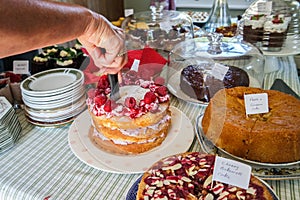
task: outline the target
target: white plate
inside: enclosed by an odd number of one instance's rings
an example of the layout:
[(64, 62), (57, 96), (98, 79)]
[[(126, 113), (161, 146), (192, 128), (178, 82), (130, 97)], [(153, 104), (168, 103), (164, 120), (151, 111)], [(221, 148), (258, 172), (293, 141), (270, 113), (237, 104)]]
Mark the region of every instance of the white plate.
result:
[(285, 42), (285, 45), (280, 51), (276, 52), (266, 51), (262, 50), (263, 54), (266, 56), (278, 56), (280, 57), (285, 56), (296, 55), (300, 53), (300, 42), (298, 38), (298, 41), (293, 38), (295, 36), (287, 36), (287, 38)]
[(62, 116), (52, 117), (39, 117), (33, 116), (26, 112), (25, 113), (26, 116), (30, 119), (34, 121), (44, 123), (42, 122), (49, 123), (53, 123), (63, 121), (68, 119), (73, 118), (73, 117), (78, 115), (85, 110), (86, 110), (86, 104), (83, 104), (83, 105), (75, 110), (73, 110), (68, 113), (66, 113)]
[(71, 68), (61, 68), (57, 69), (53, 69), (44, 71), (33, 75), (27, 78), (23, 81), (22, 82), (20, 87), (21, 87), (22, 92), (27, 94), (30, 95), (40, 95), (47, 94), (55, 92), (59, 92), (68, 89), (66, 88), (71, 88), (78, 83), (83, 81), (83, 76), (84, 78), (83, 72), (79, 70)]
[(44, 110), (60, 108), (65, 106), (69, 106), (73, 104), (86, 95), (84, 94), (79, 94), (79, 95), (72, 97), (69, 98), (58, 102), (50, 103), (50, 102), (47, 104), (39, 104), (28, 102), (23, 99), (25, 105), (29, 107), (29, 108), (36, 109), (44, 109)]
[(63, 91), (60, 93), (55, 93), (45, 94), (42, 96), (31, 96), (24, 93), (22, 93), (22, 98), (28, 101), (33, 102), (39, 102), (50, 101), (54, 101), (59, 99), (66, 98), (70, 96), (73, 96), (79, 93), (84, 93), (85, 91), (85, 87), (82, 85), (77, 85), (67, 90)]
[(242, 158), (231, 154), (222, 149), (217, 147), (209, 140), (207, 138), (203, 132), (202, 129), (202, 124), (201, 126), (203, 116), (199, 115), (196, 120), (195, 128), (197, 132), (196, 131), (196, 135), (201, 147), (204, 152), (209, 153), (218, 154), (218, 155), (242, 162), (251, 166), (253, 174), (263, 179), (268, 180), (292, 179), (299, 179), (300, 177), (300, 161), (293, 162), (287, 163), (281, 163), (277, 164), (269, 163), (265, 163), (244, 159)]
[(69, 129), (69, 144), (74, 154), (82, 161), (90, 166), (100, 170), (116, 173), (129, 174), (138, 173), (142, 173), (150, 167), (153, 163), (162, 158), (171, 155), (187, 151), (192, 143), (194, 138), (194, 130), (192, 124), (186, 115), (176, 108), (170, 106), (172, 114), (172, 122), (171, 127), (167, 136), (163, 143), (159, 146), (147, 152), (136, 155), (119, 155), (107, 152), (96, 147), (92, 142), (88, 136), (88, 132), (91, 125), (91, 119), (87, 110), (76, 118)]
[(63, 116), (69, 113), (71, 113), (81, 108), (81, 107), (86, 105), (86, 99), (84, 95), (83, 97), (76, 102), (69, 106), (65, 107), (61, 109), (47, 110), (38, 110), (32, 109), (26, 106), (25, 106), (24, 110), (30, 115), (34, 117), (41, 118), (53, 118)]

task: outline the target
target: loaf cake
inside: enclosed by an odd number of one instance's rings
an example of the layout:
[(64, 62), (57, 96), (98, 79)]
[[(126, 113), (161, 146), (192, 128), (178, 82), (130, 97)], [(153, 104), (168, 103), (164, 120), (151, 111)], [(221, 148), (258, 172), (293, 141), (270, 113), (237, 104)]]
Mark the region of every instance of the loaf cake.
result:
[[(236, 88), (223, 89), (216, 93), (209, 103), (205, 111), (202, 122), (203, 133), (218, 147), (236, 156), (246, 159), (263, 163), (282, 163), (295, 162), (300, 160), (300, 101), (293, 96), (274, 90), (265, 90), (257, 88), (243, 87), (234, 87)], [(244, 94), (255, 94), (258, 93), (267, 93), (268, 97), (268, 101), (269, 113), (257, 114), (246, 115), (244, 99)]]
[(169, 96), (166, 86), (158, 85), (151, 81), (144, 81), (140, 80), (140, 85), (127, 85), (120, 87), (120, 94), (121, 98), (115, 101), (109, 98), (110, 88), (108, 80), (106, 75), (102, 75), (99, 81), (97, 88), (89, 91), (87, 103), (92, 120), (94, 130), (90, 137), (99, 147), (106, 147), (106, 149), (114, 149), (114, 152), (126, 154), (134, 154), (146, 152), (160, 145), (166, 137), (171, 123), (171, 113), (169, 109), (170, 104), (169, 100)]
[(243, 70), (237, 67), (232, 66), (228, 66), (229, 68), (223, 80), (223, 81), (219, 79), (215, 78), (211, 75), (209, 75), (208, 69), (212, 68), (213, 64), (206, 63), (204, 64), (194, 65), (190, 65), (186, 67), (181, 71), (180, 82), (180, 87), (183, 92), (192, 98), (198, 99), (199, 101), (208, 102), (210, 101), (211, 97), (213, 97), (215, 93), (219, 90), (223, 88), (230, 88), (238, 86), (249, 86), (249, 78), (247, 73)]
[(142, 178), (139, 184), (136, 200), (157, 199), (178, 199), (193, 200), (216, 199), (242, 199), (247, 200), (249, 199), (270, 200), (274, 198), (266, 186), (254, 176), (250, 177), (249, 189), (243, 189), (216, 181), (212, 182), (212, 177), (215, 159), (215, 155), (204, 154), (197, 152), (189, 152), (171, 156), (164, 158), (157, 162), (143, 174)]

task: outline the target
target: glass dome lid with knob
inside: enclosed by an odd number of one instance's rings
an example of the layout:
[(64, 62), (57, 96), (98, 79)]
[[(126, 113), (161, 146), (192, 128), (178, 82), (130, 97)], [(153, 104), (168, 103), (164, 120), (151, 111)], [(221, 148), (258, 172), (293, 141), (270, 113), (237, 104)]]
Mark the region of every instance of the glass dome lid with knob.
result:
[(193, 23), (191, 17), (187, 14), (182, 12), (170, 10), (163, 10), (163, 5), (157, 5), (155, 6), (150, 6), (151, 11), (138, 12), (133, 15), (128, 17), (123, 21), (122, 28), (125, 30), (127, 47), (129, 49), (141, 49), (147, 46), (155, 49), (159, 49), (169, 51), (178, 43), (185, 40), (187, 38), (193, 38), (194, 32), (193, 27)]
[(300, 37), (299, 33), (300, 29), (299, 24), (299, 4), (297, 1), (287, 0), (284, 1), (280, 0), (258, 0), (253, 2), (243, 15), (240, 21), (238, 29), (241, 36), (244, 41), (251, 43), (261, 49), (264, 53), (264, 55), (276, 55), (280, 56), (291, 55), (300, 53)]
[[(249, 43), (241, 41), (235, 38), (225, 38), (222, 34), (214, 33), (208, 33), (206, 37), (195, 38), (187, 40), (176, 45), (169, 55), (169, 64), (167, 73), (168, 89), (177, 97), (186, 101), (204, 105), (208, 103), (213, 94), (220, 89), (241, 86), (263, 88), (264, 72), (264, 57), (259, 49)], [(192, 79), (190, 83), (186, 83), (185, 79)], [(185, 77), (186, 74), (190, 74), (191, 77)], [(191, 85), (195, 82), (195, 87)], [(199, 74), (198, 78), (195, 74)], [(190, 73), (189, 70), (194, 71)], [(198, 80), (203, 79), (202, 82)]]

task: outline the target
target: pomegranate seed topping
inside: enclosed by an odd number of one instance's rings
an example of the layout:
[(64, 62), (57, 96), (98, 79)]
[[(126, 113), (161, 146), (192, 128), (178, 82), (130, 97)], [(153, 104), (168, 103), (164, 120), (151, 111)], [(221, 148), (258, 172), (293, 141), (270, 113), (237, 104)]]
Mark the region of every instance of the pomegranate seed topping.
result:
[(136, 104), (136, 101), (134, 97), (127, 97), (125, 100), (125, 106), (127, 106), (129, 108), (134, 108)]
[(167, 88), (164, 86), (160, 86), (157, 90), (157, 92), (159, 95), (160, 96), (165, 96), (168, 92)]
[(147, 92), (144, 96), (144, 102), (147, 104), (149, 104), (155, 101), (156, 99), (156, 95), (152, 92)]
[(107, 102), (107, 97), (103, 94), (101, 94), (97, 96), (94, 98), (94, 101), (96, 105), (100, 105), (100, 106), (105, 104), (106, 100)]
[(105, 104), (103, 109), (105, 110), (103, 111), (110, 112), (112, 111), (111, 100), (107, 100)]

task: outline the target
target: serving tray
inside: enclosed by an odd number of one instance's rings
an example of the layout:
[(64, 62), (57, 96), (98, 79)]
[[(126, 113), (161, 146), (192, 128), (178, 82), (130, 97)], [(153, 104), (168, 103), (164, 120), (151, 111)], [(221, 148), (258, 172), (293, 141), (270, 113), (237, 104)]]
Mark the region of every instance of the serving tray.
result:
[(278, 180), (299, 179), (300, 177), (300, 161), (289, 163), (274, 164), (268, 163), (262, 163), (241, 158), (233, 155), (220, 148), (216, 147), (205, 135), (202, 130), (201, 124), (203, 115), (203, 113), (196, 118), (195, 130), (198, 141), (202, 149), (205, 153), (209, 153), (216, 154), (220, 156), (239, 161), (249, 165), (252, 167), (252, 173), (256, 176), (264, 180)]

